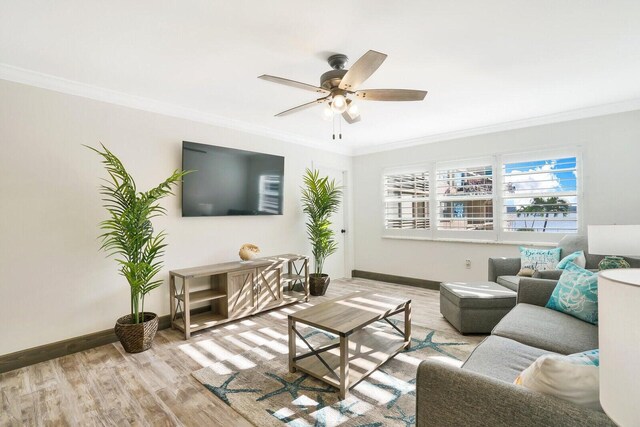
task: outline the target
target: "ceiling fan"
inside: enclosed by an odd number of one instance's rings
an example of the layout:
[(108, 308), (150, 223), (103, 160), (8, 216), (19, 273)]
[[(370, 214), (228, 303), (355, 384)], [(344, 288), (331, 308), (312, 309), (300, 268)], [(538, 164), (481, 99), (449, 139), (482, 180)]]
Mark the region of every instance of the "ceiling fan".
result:
[(343, 54), (336, 54), (329, 57), (328, 62), (333, 69), (324, 73), (320, 78), (320, 87), (284, 78), (268, 75), (262, 75), (257, 78), (272, 82), (315, 92), (323, 95), (323, 97), (278, 113), (275, 117), (282, 117), (314, 106), (318, 104), (325, 104), (325, 115), (341, 114), (347, 123), (351, 124), (361, 120), (357, 106), (350, 97), (354, 97), (360, 100), (369, 101), (423, 101), (428, 91), (401, 89), (372, 89), (358, 90), (358, 87), (374, 73), (386, 59), (387, 55), (370, 49), (352, 65), (350, 69), (344, 69), (349, 57)]

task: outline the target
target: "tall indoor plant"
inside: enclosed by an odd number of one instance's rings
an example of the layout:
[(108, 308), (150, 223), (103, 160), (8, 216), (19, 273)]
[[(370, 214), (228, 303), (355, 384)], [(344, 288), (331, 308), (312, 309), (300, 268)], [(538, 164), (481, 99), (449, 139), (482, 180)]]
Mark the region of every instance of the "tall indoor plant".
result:
[(125, 277), (130, 287), (130, 314), (119, 318), (116, 323), (115, 332), (126, 351), (132, 353), (144, 351), (150, 347), (158, 326), (157, 314), (144, 311), (145, 298), (148, 293), (162, 284), (162, 279), (154, 279), (162, 267), (161, 258), (166, 248), (164, 231), (155, 232), (151, 219), (165, 214), (166, 210), (157, 201), (172, 194), (172, 187), (182, 179), (186, 172), (177, 170), (158, 186), (145, 192), (138, 191), (134, 180), (117, 157), (102, 144), (103, 151), (87, 146), (102, 157), (102, 161), (109, 176), (100, 187), (100, 194), (110, 218), (100, 222), (102, 246), (109, 256), (116, 256), (120, 274)]
[(326, 258), (336, 252), (338, 247), (334, 237), (334, 233), (331, 227), (331, 215), (337, 212), (341, 203), (342, 188), (336, 184), (335, 180), (328, 177), (321, 177), (318, 170), (306, 169), (303, 179), (302, 196), (303, 211), (307, 214), (308, 220), (306, 224), (308, 237), (312, 246), (312, 253), (315, 265), (314, 273), (310, 274), (310, 294), (315, 295), (324, 295), (330, 281), (328, 274), (323, 274), (323, 268)]

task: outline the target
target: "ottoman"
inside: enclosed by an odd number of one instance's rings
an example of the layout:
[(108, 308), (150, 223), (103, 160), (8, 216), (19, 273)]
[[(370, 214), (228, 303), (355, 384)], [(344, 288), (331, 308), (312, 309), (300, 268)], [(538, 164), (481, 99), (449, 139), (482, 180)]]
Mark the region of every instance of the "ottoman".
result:
[(455, 328), (463, 334), (474, 333), (490, 333), (497, 324), (516, 304), (516, 292), (493, 282), (464, 282), (440, 283), (440, 312)]

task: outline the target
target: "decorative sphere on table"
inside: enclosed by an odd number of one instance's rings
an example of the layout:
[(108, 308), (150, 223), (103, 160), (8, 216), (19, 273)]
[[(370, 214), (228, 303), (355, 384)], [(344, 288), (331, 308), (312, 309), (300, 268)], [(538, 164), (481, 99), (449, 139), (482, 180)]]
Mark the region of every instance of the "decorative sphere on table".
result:
[(605, 256), (605, 258), (601, 260), (598, 266), (600, 271), (605, 270), (611, 269), (630, 268), (630, 264), (623, 258), (618, 256)]
[(255, 258), (260, 252), (260, 251), (259, 247), (253, 244), (246, 243), (248, 244), (245, 244), (240, 248), (239, 253), (240, 258), (244, 261), (249, 261)]

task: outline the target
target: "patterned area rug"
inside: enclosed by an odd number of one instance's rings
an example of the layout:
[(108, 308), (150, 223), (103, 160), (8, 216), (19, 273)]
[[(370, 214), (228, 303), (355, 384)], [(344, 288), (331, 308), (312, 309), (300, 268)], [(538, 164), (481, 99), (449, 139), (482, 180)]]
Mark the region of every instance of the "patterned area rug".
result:
[[(192, 373), (205, 387), (248, 420), (258, 426), (280, 426), (284, 424), (295, 427), (312, 426), (355, 426), (366, 427), (415, 425), (415, 395), (416, 369), (420, 361), (430, 357), (436, 357), (457, 365), (468, 356), (477, 344), (475, 340), (468, 341), (462, 336), (449, 335), (413, 325), (411, 348), (395, 356), (358, 384), (344, 400), (340, 400), (336, 389), (323, 382), (300, 372), (288, 373), (286, 322), (271, 324), (270, 331), (265, 334), (264, 328), (251, 331), (246, 324), (236, 330), (224, 331), (226, 341), (237, 344), (248, 336), (256, 346), (242, 353), (228, 357)], [(315, 347), (330, 342), (334, 336), (310, 327), (299, 326), (306, 339)], [(367, 327), (373, 330), (394, 333), (392, 327), (383, 322), (377, 322)], [(257, 330), (274, 339), (268, 340), (255, 340)], [(298, 354), (308, 351), (298, 338)], [(392, 320), (402, 330), (403, 322)]]

